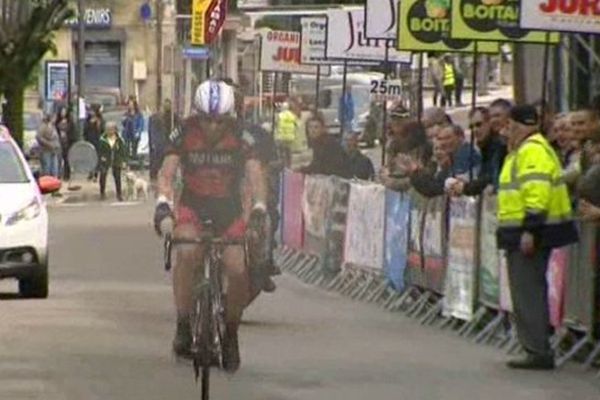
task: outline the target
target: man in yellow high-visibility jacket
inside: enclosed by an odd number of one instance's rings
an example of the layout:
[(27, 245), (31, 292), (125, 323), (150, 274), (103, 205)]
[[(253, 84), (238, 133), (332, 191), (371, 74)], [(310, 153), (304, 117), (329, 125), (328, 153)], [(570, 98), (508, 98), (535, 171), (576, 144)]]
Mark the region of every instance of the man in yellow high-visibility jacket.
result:
[(448, 106), (452, 108), (452, 101), (455, 89), (456, 83), (456, 75), (451, 55), (446, 55), (443, 59), (442, 57), (441, 67), (443, 74), (443, 86), (444, 92), (442, 98), (442, 107)]
[(290, 167), (292, 159), (292, 148), (297, 138), (297, 133), (299, 121), (298, 116), (292, 111), (289, 103), (283, 103), (282, 110), (279, 114), (277, 120), (277, 124), (275, 132), (275, 139), (280, 152), (280, 156), (286, 167)]
[(571, 204), (567, 187), (561, 178), (562, 170), (560, 160), (544, 136), (539, 133), (539, 117), (534, 106), (524, 105), (512, 108), (508, 125), (504, 133), (508, 138), (510, 152), (505, 160), (499, 180), (498, 203), (498, 225), (497, 237), (499, 248), (506, 250), (510, 284), (519, 339), (527, 353), (525, 358), (509, 362), (508, 367), (518, 369), (554, 369), (554, 356), (549, 343), (549, 326), (548, 291), (546, 275), (551, 249), (575, 243), (578, 238), (572, 215)]

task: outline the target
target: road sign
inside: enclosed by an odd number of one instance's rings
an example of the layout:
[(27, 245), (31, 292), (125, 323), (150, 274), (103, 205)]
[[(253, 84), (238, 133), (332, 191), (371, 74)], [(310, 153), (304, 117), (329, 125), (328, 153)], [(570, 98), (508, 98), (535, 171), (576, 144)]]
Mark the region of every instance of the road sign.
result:
[(191, 44), (198, 46), (209, 44), (213, 42), (219, 34), (225, 21), (227, 13), (227, 0), (194, 0), (192, 10)]
[(371, 101), (379, 102), (388, 101), (394, 101), (401, 100), (403, 91), (402, 86), (402, 82), (399, 80), (379, 80), (375, 79), (371, 81), (370, 97)]
[(72, 145), (68, 153), (68, 158), (71, 170), (75, 173), (83, 174), (84, 175), (95, 171), (98, 161), (97, 153), (93, 145), (85, 141), (78, 141)]
[(211, 58), (211, 53), (209, 48), (205, 47), (187, 47), (183, 49), (183, 57), (187, 59), (206, 60)]

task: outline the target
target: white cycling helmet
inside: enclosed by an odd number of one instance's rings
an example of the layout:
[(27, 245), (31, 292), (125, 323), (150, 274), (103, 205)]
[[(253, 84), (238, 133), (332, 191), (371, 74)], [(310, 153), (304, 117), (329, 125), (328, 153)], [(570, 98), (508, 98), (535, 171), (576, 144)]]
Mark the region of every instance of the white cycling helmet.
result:
[(221, 81), (213, 80), (203, 82), (199, 85), (196, 91), (194, 101), (195, 108), (199, 111), (211, 115), (218, 115), (233, 114), (235, 110), (235, 91), (233, 87)]

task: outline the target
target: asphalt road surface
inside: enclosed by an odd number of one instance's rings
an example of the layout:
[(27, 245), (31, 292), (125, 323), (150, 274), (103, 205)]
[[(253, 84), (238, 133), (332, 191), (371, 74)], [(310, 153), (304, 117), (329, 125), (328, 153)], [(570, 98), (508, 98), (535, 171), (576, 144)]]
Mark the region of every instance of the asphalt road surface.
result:
[[(0, 283), (0, 400), (138, 400), (199, 399), (200, 394), (188, 365), (175, 362), (170, 352), (174, 321), (169, 278), (161, 269), (161, 242), (154, 236), (150, 226), (151, 205), (116, 206), (108, 204), (88, 204), (77, 207), (59, 206), (51, 209), (51, 298), (39, 301), (27, 301), (15, 298), (16, 285), (10, 282)], [(496, 349), (474, 345), (450, 333), (424, 327), (398, 314), (393, 314), (300, 284), (292, 276), (278, 278), (279, 288), (276, 294), (259, 298), (247, 312), (241, 334), (243, 366), (233, 378), (217, 372), (213, 380), (213, 399), (276, 400), (395, 400), (399, 399), (450, 400), (478, 399), (493, 400), (597, 400), (600, 396), (600, 380), (574, 366), (554, 373), (516, 373), (504, 368), (505, 355)]]

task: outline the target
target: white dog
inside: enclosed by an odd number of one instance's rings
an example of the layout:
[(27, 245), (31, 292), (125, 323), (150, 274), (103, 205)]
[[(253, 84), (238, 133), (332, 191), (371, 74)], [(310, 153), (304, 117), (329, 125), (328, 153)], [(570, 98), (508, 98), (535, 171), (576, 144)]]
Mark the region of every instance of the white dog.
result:
[(128, 171), (125, 175), (126, 187), (126, 194), (127, 200), (132, 201), (137, 201), (140, 193), (141, 192), (145, 201), (149, 199), (149, 186), (148, 182), (143, 179), (139, 177), (132, 171)]

